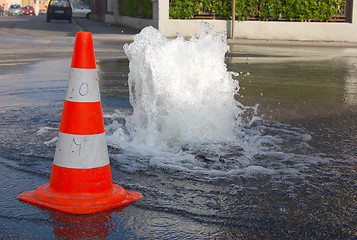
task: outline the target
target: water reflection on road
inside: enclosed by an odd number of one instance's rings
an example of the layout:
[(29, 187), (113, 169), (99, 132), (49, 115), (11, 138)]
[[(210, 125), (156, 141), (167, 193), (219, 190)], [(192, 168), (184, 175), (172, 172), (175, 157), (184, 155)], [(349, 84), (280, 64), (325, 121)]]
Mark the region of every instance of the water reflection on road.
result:
[(10, 72), (9, 72), (0, 76), (0, 110), (3, 111), (7, 109), (17, 108), (27, 106), (40, 105), (57, 102), (62, 102), (63, 95), (65, 92), (65, 87), (67, 86), (68, 76), (67, 72), (71, 61), (67, 59), (65, 60), (61, 60), (45, 61), (21, 67), (19, 72), (17, 67)]
[[(0, 75), (1, 94), (0, 99), (0, 179), (2, 183), (0, 190), (2, 198), (0, 202), (0, 239), (27, 239), (31, 237), (45, 239), (59, 238), (64, 239), (170, 239), (205, 238), (232, 239), (246, 238), (253, 239), (282, 239), (320, 238), (351, 239), (356, 237), (356, 192), (357, 129), (355, 121), (357, 115), (356, 94), (357, 67), (355, 58), (339, 58), (319, 60), (259, 62), (235, 62), (233, 58), (227, 58), (229, 71), (242, 72), (238, 78), (241, 89), (236, 99), (246, 105), (259, 104), (257, 117), (262, 118), (243, 130), (248, 144), (260, 142), (265, 148), (248, 156), (241, 147), (231, 148), (224, 146), (216, 151), (208, 148), (201, 152), (193, 152), (197, 165), (188, 167), (183, 171), (178, 170), (177, 166), (152, 164), (134, 154), (128, 154), (109, 143), (109, 151), (114, 181), (125, 188), (141, 192), (144, 196), (142, 200), (127, 207), (84, 216), (76, 216), (34, 206), (16, 200), (17, 195), (48, 182), (68, 76), (69, 60), (44, 61), (28, 65), (26, 69)], [(98, 72), (106, 127), (110, 137), (114, 129), (125, 124), (125, 116), (130, 115), (132, 110), (129, 102), (127, 84), (128, 60), (98, 60)], [(228, 174), (214, 176), (210, 173), (220, 171)]]
[(352, 58), (347, 59), (348, 63), (345, 65), (349, 66), (347, 68), (347, 73), (345, 79), (345, 85), (344, 89), (345, 93), (344, 96), (344, 100), (346, 104), (352, 107), (357, 105), (357, 78), (356, 74), (357, 70), (357, 60)]

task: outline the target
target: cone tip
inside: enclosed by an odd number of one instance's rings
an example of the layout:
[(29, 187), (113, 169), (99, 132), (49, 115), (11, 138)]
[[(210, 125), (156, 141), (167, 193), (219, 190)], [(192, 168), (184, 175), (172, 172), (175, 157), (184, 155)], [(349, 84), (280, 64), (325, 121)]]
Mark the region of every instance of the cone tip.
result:
[(92, 35), (90, 32), (77, 32), (74, 47), (71, 66), (73, 68), (95, 69), (96, 68), (94, 52), (94, 48), (93, 44)]

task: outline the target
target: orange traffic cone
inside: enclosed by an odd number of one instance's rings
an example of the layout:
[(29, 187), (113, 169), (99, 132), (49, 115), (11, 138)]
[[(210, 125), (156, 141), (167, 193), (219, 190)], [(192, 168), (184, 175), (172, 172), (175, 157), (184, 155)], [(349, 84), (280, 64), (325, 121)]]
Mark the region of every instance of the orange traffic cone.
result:
[(100, 96), (96, 68), (92, 35), (88, 32), (78, 32), (76, 38), (72, 60), (68, 86), (64, 103), (58, 139), (51, 175), (50, 182), (41, 186), (33, 191), (23, 193), (18, 196), (20, 200), (74, 214), (88, 214), (124, 205), (142, 199), (142, 194), (126, 190), (117, 184), (113, 184), (108, 154)]

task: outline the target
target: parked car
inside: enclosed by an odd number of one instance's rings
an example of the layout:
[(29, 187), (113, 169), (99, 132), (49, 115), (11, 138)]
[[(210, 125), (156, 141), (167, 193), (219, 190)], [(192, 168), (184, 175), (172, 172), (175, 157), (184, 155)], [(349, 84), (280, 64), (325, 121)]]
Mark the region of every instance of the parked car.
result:
[(90, 8), (85, 5), (78, 2), (74, 2), (70, 3), (72, 4), (73, 17), (86, 17), (88, 19), (90, 18), (91, 10)]
[(72, 21), (72, 8), (69, 0), (51, 0), (48, 5), (47, 12), (47, 22), (50, 22), (51, 19), (53, 19), (68, 20), (70, 24)]
[(85, 7), (85, 8), (90, 9), (92, 8), (85, 2), (78, 2)]
[(17, 15), (21, 15), (22, 13), (21, 6), (17, 4), (14, 4), (10, 6), (9, 10), (9, 14), (10, 16)]
[(22, 8), (22, 14), (25, 15), (34, 15), (35, 13), (34, 8), (31, 6), (26, 6)]
[(46, 13), (46, 9), (40, 9), (39, 11), (39, 15), (45, 15)]

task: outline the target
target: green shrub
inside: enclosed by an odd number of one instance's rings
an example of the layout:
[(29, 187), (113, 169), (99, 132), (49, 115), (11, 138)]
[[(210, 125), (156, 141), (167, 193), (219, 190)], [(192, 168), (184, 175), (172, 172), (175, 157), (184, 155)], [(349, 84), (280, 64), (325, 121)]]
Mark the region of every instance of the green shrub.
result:
[(286, 4), (283, 14), (284, 18), (289, 20), (304, 21), (326, 21), (332, 18), (333, 15), (338, 13), (340, 6), (346, 4), (346, 0), (284, 0), (280, 0), (281, 2), (285, 2)]
[(236, 20), (241, 20), (239, 21), (247, 20), (250, 18), (255, 17), (258, 13), (258, 8), (260, 0), (236, 0)]
[(137, 15), (137, 2), (136, 0), (132, 1), (134, 0), (127, 0), (125, 1), (124, 2), (124, 11), (128, 16), (132, 16), (133, 17)]
[(119, 13), (122, 15), (134, 17), (138, 17), (147, 18), (151, 19), (153, 14), (152, 4), (151, 0), (118, 0), (119, 5), (118, 3)]
[[(346, 4), (346, 0), (236, 0), (236, 19), (242, 21), (252, 19), (251, 18), (269, 21), (281, 20), (300, 21), (326, 21), (332, 18), (333, 15), (338, 13), (340, 6)], [(232, 15), (232, 0), (172, 0), (170, 3), (170, 8), (169, 10), (170, 18), (177, 19), (191, 19), (195, 16), (205, 12), (215, 16), (221, 19), (231, 19)]]
[(172, 1), (174, 2), (170, 3), (169, 14), (170, 18), (177, 19), (191, 19), (193, 18), (195, 13), (199, 11), (200, 8), (199, 5), (198, 1), (184, 0), (180, 0), (178, 1)]
[(267, 1), (262, 2), (260, 6), (259, 15), (259, 19), (264, 20), (279, 20), (283, 18), (286, 6), (285, 7), (281, 0), (265, 0)]
[(232, 14), (232, 0), (181, 0), (175, 1), (175, 0), (170, 3), (169, 14), (171, 19), (193, 19), (195, 15), (199, 15), (203, 13), (210, 13), (212, 16), (223, 19), (230, 19)]
[(152, 19), (153, 14), (153, 10), (152, 1), (150, 0), (139, 0), (139, 11), (141, 12), (141, 16), (144, 18)]

